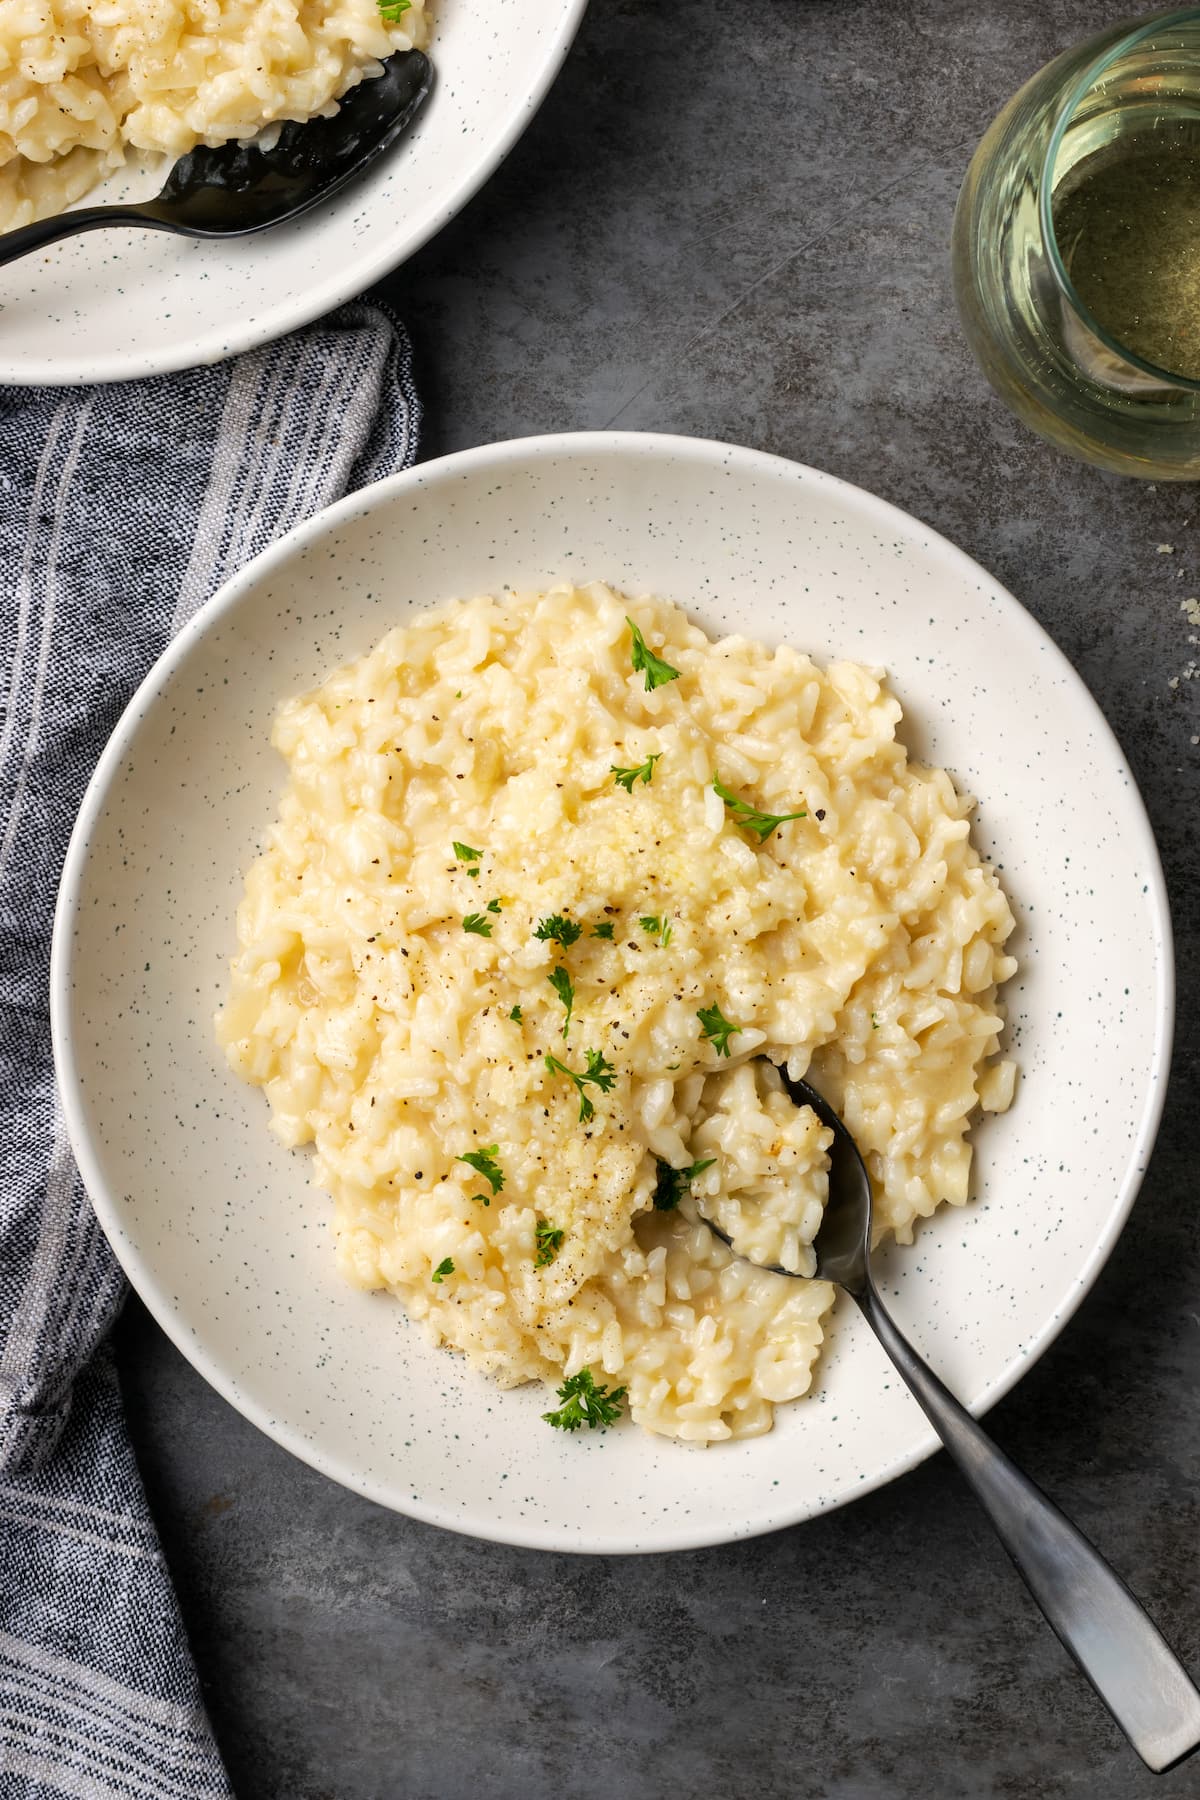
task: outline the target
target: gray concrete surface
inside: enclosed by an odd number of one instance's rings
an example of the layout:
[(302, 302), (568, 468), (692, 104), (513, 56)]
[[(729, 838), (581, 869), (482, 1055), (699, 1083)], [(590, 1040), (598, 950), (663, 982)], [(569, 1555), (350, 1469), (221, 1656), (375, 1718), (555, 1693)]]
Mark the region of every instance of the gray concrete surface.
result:
[[(992, 1418), (997, 1435), (1117, 1561), (1187, 1657), (1200, 1667), (1200, 1258), (1196, 1233), (1198, 681), (1170, 683), (1196, 655), (1179, 599), (1200, 589), (1200, 494), (1123, 482), (1062, 460), (1009, 419), (968, 360), (951, 307), (945, 251), (955, 193), (973, 143), (1003, 99), (1051, 53), (1121, 15), (1123, 5), (1041, 0), (596, 0), (558, 87), (511, 160), (459, 220), (387, 286), (415, 332), (430, 415), (426, 454), (544, 429), (621, 425), (712, 435), (787, 453), (852, 479), (926, 518), (994, 570), (1047, 626), (1098, 696), (1133, 763), (1157, 830), (1176, 912), (1181, 1002), (1174, 1080), (1160, 1143), (1132, 1224), (1076, 1321)], [(991, 1800), (1110, 1800), (1200, 1795), (1200, 1766), (1154, 1781), (1132, 1757), (1034, 1610), (944, 1458), (837, 1515), (757, 1542), (671, 1558), (586, 1561), (486, 1547), (386, 1514), (296, 1464), (223, 1405), (132, 1305), (121, 1328), (121, 1355), (135, 1433), (221, 1741), (242, 1800)], [(1065, 1023), (1084, 1058), (1097, 1054), (1084, 1014)]]

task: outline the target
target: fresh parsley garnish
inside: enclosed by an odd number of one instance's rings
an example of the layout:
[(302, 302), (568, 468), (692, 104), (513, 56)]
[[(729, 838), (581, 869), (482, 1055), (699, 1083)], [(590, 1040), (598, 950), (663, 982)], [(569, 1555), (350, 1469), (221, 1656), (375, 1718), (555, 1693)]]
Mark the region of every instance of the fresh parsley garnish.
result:
[(623, 1386), (608, 1390), (606, 1384), (596, 1384), (589, 1368), (585, 1368), (566, 1380), (557, 1390), (557, 1396), (564, 1404), (558, 1409), (541, 1416), (555, 1428), (573, 1431), (586, 1424), (590, 1428), (611, 1425), (617, 1420), (627, 1389)]
[(545, 1058), (546, 1067), (551, 1071), (565, 1075), (575, 1083), (580, 1099), (579, 1123), (588, 1123), (594, 1115), (594, 1105), (585, 1090), (587, 1084), (594, 1084), (602, 1093), (610, 1091), (615, 1080), (615, 1071), (600, 1051), (585, 1050), (586, 1068), (583, 1072), (575, 1072), (549, 1053)]
[(541, 941), (555, 941), (565, 949), (575, 943), (581, 935), (582, 928), (580, 924), (560, 914), (554, 914), (541, 919), (535, 929), (534, 936)]
[(501, 909), (501, 902), (499, 898), (494, 898), (486, 904), (486, 912), (493, 914), (498, 914)]
[(462, 862), (478, 862), (482, 855), (481, 851), (459, 841), (453, 841), (452, 846), (455, 857)]
[(622, 767), (610, 764), (610, 771), (614, 774), (616, 784), (631, 794), (634, 784), (640, 779), (645, 786), (651, 782), (656, 762), (660, 759), (663, 753), (652, 753), (643, 764), (633, 767)]
[(712, 1042), (718, 1055), (729, 1057), (729, 1038), (733, 1035), (741, 1033), (742, 1029), (725, 1019), (718, 1004), (714, 1003), (711, 1007), (699, 1009), (696, 1015), (702, 1026), (702, 1038)]
[(672, 926), (667, 916), (648, 915), (639, 917), (639, 923), (646, 932), (658, 938), (660, 946), (665, 947), (670, 943), (672, 935)]
[(398, 24), (406, 12), (411, 8), (412, 0), (378, 0), (378, 9), (382, 20), (388, 24)]
[(535, 1267), (541, 1268), (549, 1265), (554, 1261), (565, 1238), (565, 1231), (541, 1220), (535, 1227), (536, 1248)]
[(432, 1273), (431, 1279), (434, 1284), (441, 1284), (445, 1276), (455, 1272), (455, 1265), (452, 1259), (447, 1256)]
[(657, 1173), (653, 1199), (654, 1209), (665, 1211), (674, 1209), (691, 1182), (701, 1173), (715, 1163), (715, 1157), (699, 1161), (682, 1169), (675, 1169), (661, 1159), (656, 1158)]
[(575, 990), (568, 973), (564, 967), (557, 967), (549, 974), (548, 979), (566, 1010), (566, 1015), (562, 1032), (563, 1039), (567, 1038), (572, 1015)]
[(807, 812), (803, 809), (781, 815), (774, 815), (761, 811), (729, 790), (714, 771), (712, 787), (724, 802), (728, 810), (733, 813), (736, 823), (757, 835), (761, 845), (779, 825), (790, 820), (807, 817)]
[(614, 935), (614, 926), (612, 921), (605, 921), (594, 925), (591, 935), (594, 938), (612, 940)]
[(494, 1144), (481, 1150), (465, 1153), (454, 1159), (465, 1163), (473, 1168), (489, 1182), (493, 1194), (499, 1193), (503, 1189), (505, 1182), (504, 1173), (495, 1159), (498, 1154), (498, 1145)]
[(521, 1006), (518, 1004), (513, 1007), (510, 1012), (509, 1017), (512, 1022), (523, 1023), (523, 1015)]
[(462, 923), (464, 931), (479, 935), (485, 938), (490, 938), (492, 934), (492, 922), (484, 913), (470, 913), (464, 916)]
[(632, 667), (635, 672), (644, 672), (646, 690), (651, 691), (678, 678), (680, 672), (650, 651), (638, 626), (627, 616), (626, 621), (630, 627), (633, 641), (631, 657)]

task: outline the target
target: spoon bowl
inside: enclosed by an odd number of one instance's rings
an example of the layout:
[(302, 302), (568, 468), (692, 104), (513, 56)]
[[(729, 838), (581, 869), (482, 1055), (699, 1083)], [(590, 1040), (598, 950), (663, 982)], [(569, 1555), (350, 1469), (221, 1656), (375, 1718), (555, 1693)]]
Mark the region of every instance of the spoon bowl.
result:
[(835, 1282), (856, 1298), (865, 1292), (870, 1280), (869, 1263), (872, 1233), (872, 1193), (869, 1175), (854, 1139), (839, 1116), (820, 1093), (806, 1081), (792, 1078), (783, 1067), (777, 1070), (790, 1097), (798, 1107), (808, 1106), (834, 1135), (829, 1154), (828, 1200), (813, 1248), (816, 1262), (813, 1278)]
[[(816, 1264), (813, 1276), (800, 1276), (775, 1264), (757, 1264), (794, 1279), (825, 1279), (839, 1284), (850, 1294), (984, 1508), (1004, 1546), (1047, 1619), (1145, 1763), (1156, 1773), (1173, 1766), (1200, 1746), (1200, 1693), (1141, 1605), (1087, 1539), (986, 1434), (903, 1335), (878, 1295), (870, 1267), (872, 1191), (868, 1172), (852, 1135), (818, 1090), (777, 1070), (794, 1104), (811, 1108), (834, 1135), (829, 1154), (828, 1201), (814, 1244)], [(701, 1213), (707, 1227), (739, 1255), (729, 1236)]]
[(273, 142), (230, 142), (216, 147), (198, 146), (174, 164), (159, 194), (147, 202), (77, 208), (0, 235), (0, 265), (76, 233), (112, 226), (141, 227), (197, 238), (227, 238), (253, 234), (301, 215), (344, 189), (396, 143), (412, 122), (433, 87), (433, 65), (421, 51), (398, 52), (383, 63), (381, 74), (349, 89), (332, 116), (282, 124)]

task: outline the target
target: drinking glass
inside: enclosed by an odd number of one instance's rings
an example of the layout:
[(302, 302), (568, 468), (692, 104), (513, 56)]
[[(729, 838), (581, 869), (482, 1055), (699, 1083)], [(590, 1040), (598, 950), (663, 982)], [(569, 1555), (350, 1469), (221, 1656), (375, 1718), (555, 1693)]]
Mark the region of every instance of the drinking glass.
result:
[(1077, 457), (1117, 472), (1155, 479), (1200, 479), (1200, 381), (1159, 367), (1117, 340), (1086, 308), (1072, 282), (1055, 236), (1054, 204), (1097, 170), (1113, 163), (1130, 141), (1153, 142), (1165, 156), (1200, 157), (1200, 11), (1199, 7), (1163, 12), (1141, 22), (1121, 22), (1049, 63), (1012, 98), (985, 134), (967, 171), (954, 222), (953, 261), (956, 297), (969, 344), (1000, 398), (1032, 428)]

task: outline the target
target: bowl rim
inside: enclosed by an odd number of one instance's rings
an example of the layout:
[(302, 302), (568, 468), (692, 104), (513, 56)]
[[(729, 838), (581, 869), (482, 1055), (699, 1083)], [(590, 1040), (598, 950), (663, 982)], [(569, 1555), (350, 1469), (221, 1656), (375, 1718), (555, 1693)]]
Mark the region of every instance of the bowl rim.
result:
[(1091, 710), (1097, 736), (1127, 784), (1157, 954), (1153, 1064), (1116, 1199), (1062, 1304), (1025, 1348), (1018, 1348), (968, 1410), (980, 1418), (1007, 1394), (1053, 1343), (1090, 1291), (1125, 1225), (1149, 1163), (1168, 1090), (1174, 1027), (1175, 975), (1172, 924), (1159, 851), (1142, 796), (1115, 734), (1086, 684), (1057, 644), (1014, 595), (964, 551), (910, 513), (848, 481), (787, 458), (718, 440), (654, 432), (588, 431), (534, 435), (463, 450), (421, 463), (354, 492), (295, 526), (256, 555), (214, 593), (163, 651), (134, 692), (100, 757), (79, 809), (61, 875), (52, 936), (50, 987), (51, 1032), (60, 1101), (73, 1153), (100, 1224), (135, 1291), (176, 1348), (234, 1409), (302, 1462), (376, 1504), (462, 1535), (518, 1547), (584, 1554), (653, 1554), (702, 1548), (772, 1532), (837, 1509), (920, 1465), (941, 1443), (927, 1426), (904, 1453), (859, 1481), (852, 1491), (830, 1494), (743, 1525), (674, 1527), (659, 1541), (636, 1541), (594, 1530), (578, 1543), (551, 1528), (467, 1526), (450, 1507), (412, 1498), (401, 1507), (392, 1491), (306, 1440), (241, 1391), (176, 1317), (149, 1261), (123, 1233), (117, 1197), (109, 1188), (86, 1127), (70, 1017), (75, 927), (91, 838), (143, 715), (201, 638), (248, 597), (260, 581), (327, 534), (429, 483), (522, 461), (596, 457), (693, 459), (706, 467), (731, 464), (776, 479), (819, 483), (909, 541), (915, 534), (1000, 603), (1009, 624), (1064, 677)]
[[(389, 238), (375, 253), (362, 258), (329, 258), (327, 270), (309, 287), (247, 319), (239, 308), (223, 325), (213, 325), (196, 339), (181, 338), (170, 351), (143, 354), (133, 349), (77, 352), (66, 364), (59, 358), (31, 358), (9, 364), (0, 338), (0, 381), (25, 386), (70, 387), (153, 377), (210, 366), (269, 343), (316, 320), (362, 294), (410, 258), (452, 221), (499, 168), (532, 122), (559, 73), (583, 21), (589, 0), (556, 0), (561, 12), (547, 43), (535, 80), (514, 99), (508, 118), (479, 161), (422, 225)], [(443, 79), (434, 51), (435, 87)]]

